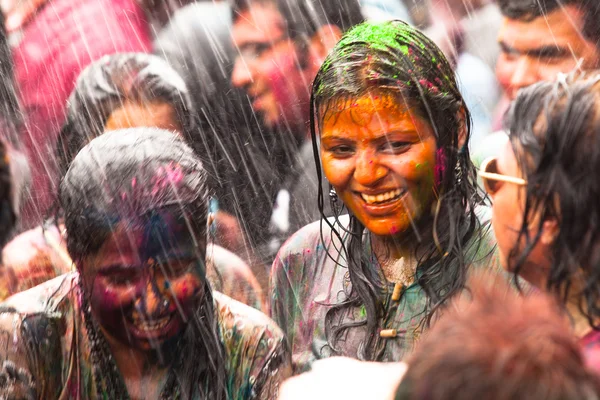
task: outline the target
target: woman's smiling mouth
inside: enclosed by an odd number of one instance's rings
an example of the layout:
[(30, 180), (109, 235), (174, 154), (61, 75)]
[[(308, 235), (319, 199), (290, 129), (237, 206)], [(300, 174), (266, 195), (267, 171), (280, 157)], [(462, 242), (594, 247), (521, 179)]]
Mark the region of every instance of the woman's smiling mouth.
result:
[(364, 193), (360, 193), (361, 198), (363, 199), (365, 203), (372, 205), (383, 204), (394, 201), (398, 199), (406, 193), (406, 189), (397, 189), (385, 192), (375, 195), (369, 195)]

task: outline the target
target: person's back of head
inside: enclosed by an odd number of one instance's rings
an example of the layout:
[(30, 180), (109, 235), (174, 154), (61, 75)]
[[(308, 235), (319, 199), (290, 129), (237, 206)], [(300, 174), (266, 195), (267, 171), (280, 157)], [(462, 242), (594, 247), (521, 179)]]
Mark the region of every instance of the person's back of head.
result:
[(397, 391), (396, 400), (478, 400), (482, 399), (495, 400), (523, 399), (534, 400), (590, 400), (599, 398), (599, 386), (597, 378), (585, 367), (583, 357), (566, 320), (562, 318), (556, 305), (549, 297), (534, 295), (527, 297), (520, 296), (501, 281), (487, 278), (471, 282), (470, 299), (462, 298), (455, 307), (447, 309), (408, 361), (408, 369)]

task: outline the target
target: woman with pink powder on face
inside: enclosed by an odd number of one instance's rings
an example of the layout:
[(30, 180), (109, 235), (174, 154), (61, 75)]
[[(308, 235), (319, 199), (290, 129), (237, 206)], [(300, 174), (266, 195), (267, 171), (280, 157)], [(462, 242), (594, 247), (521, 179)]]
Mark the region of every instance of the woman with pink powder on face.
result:
[(12, 338), (1, 347), (0, 394), (1, 398), (60, 399), (271, 399), (275, 397), (279, 384), (290, 372), (290, 361), (282, 331), (262, 313), (213, 291), (207, 279), (205, 261), (208, 237), (208, 192), (205, 172), (200, 161), (183, 141), (173, 133), (151, 128), (139, 128), (106, 133), (90, 142), (73, 161), (60, 186), (60, 205), (64, 209), (67, 249), (76, 266), (76, 272), (59, 277), (8, 299), (0, 308), (0, 336)]

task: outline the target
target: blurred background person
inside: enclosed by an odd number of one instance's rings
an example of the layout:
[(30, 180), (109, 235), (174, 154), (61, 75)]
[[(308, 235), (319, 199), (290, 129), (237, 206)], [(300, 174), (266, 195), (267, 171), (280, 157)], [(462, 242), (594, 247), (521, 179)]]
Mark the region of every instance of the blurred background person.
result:
[(265, 262), (267, 276), (270, 264), (281, 244), (296, 230), (306, 224), (319, 218), (319, 211), (317, 207), (317, 185), (313, 154), (308, 125), (311, 83), (325, 57), (339, 39), (344, 31), (363, 21), (362, 8), (357, 0), (336, 0), (324, 2), (316, 0), (267, 0), (235, 0), (233, 4), (233, 16), (232, 39), (237, 52), (231, 79), (233, 86), (244, 90), (258, 119), (269, 129), (274, 130), (273, 139), (277, 153), (264, 156), (278, 175), (277, 194), (270, 205), (273, 211), (269, 223), (270, 237), (260, 256)]

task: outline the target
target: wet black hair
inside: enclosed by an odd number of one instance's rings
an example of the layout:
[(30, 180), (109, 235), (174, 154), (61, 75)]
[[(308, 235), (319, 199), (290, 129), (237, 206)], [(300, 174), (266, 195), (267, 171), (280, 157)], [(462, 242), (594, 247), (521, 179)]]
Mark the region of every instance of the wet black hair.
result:
[[(428, 324), (433, 312), (464, 287), (468, 267), (464, 258), (469, 245), (481, 243), (475, 237), (480, 234), (479, 221), (474, 210), (484, 197), (476, 183), (476, 172), (469, 155), (470, 114), (459, 91), (452, 68), (439, 48), (420, 31), (401, 21), (391, 21), (380, 23), (365, 23), (348, 32), (329, 55), (316, 76), (312, 89), (311, 110), (311, 132), (317, 171), (320, 183), (322, 172), (319, 160), (318, 135), (324, 116), (340, 107), (348, 107), (360, 97), (374, 93), (393, 96), (399, 106), (409, 108), (431, 125), (437, 141), (436, 190), (440, 195), (435, 216), (424, 229), (433, 234), (433, 240), (424, 240), (414, 228), (414, 238), (419, 243), (414, 253), (424, 254), (418, 261), (418, 282), (428, 296), (427, 314), (422, 323)], [(336, 222), (332, 223), (323, 216), (324, 193), (320, 184), (317, 203), (323, 215), (322, 222), (327, 223), (338, 237), (349, 233), (349, 240), (339, 250), (347, 261), (350, 280), (352, 284), (349, 300), (328, 310), (325, 323), (329, 345), (334, 349), (347, 328), (362, 324), (368, 327), (359, 358), (378, 361), (386, 348), (376, 333), (383, 306), (379, 299), (384, 286), (378, 271), (371, 267), (371, 255), (365, 254), (363, 242), (365, 227), (351, 212), (348, 229), (342, 227), (337, 219), (342, 210), (332, 202), (332, 207), (336, 212)], [(366, 320), (336, 325), (338, 313), (346, 308), (362, 305), (366, 308)]]
[(153, 55), (140, 53), (124, 53), (104, 56), (84, 69), (78, 78), (75, 87), (68, 100), (66, 121), (63, 125), (57, 141), (57, 154), (60, 176), (63, 176), (71, 160), (87, 142), (103, 133), (107, 120), (114, 111), (122, 107), (125, 102), (130, 101), (142, 103), (163, 102), (172, 106), (182, 127), (184, 137), (188, 140), (196, 126), (193, 108), (186, 85), (180, 76), (161, 58)]
[[(511, 251), (509, 261), (514, 264), (514, 271), (517, 275), (524, 267), (525, 261), (540, 239), (544, 222), (550, 219), (557, 221), (559, 231), (551, 247), (549, 275), (546, 288), (565, 302), (575, 294), (580, 298), (580, 311), (588, 318), (590, 325), (599, 328), (600, 307), (600, 181), (597, 176), (600, 166), (600, 74), (577, 73), (566, 77), (561, 74), (557, 82), (541, 82), (521, 90), (506, 115), (510, 141), (519, 166), (527, 181), (524, 214), (518, 242), (522, 244)], [(584, 287), (579, 289), (580, 277), (584, 277)], [(533, 226), (534, 215), (541, 216)], [(583, 290), (573, 294), (572, 290)], [(538, 233), (531, 236), (532, 230)]]
[(545, 16), (553, 12), (562, 7), (569, 6), (576, 6), (583, 13), (583, 27), (579, 28), (587, 40), (600, 47), (600, 24), (597, 23), (600, 16), (600, 2), (596, 0), (496, 0), (497, 3), (503, 15), (507, 18), (524, 21), (530, 21), (539, 17)]
[[(205, 172), (200, 161), (181, 138), (170, 132), (153, 128), (135, 128), (109, 132), (93, 140), (78, 153), (61, 182), (59, 196), (65, 219), (67, 248), (78, 269), (84, 268), (82, 261), (85, 257), (97, 253), (116, 223), (123, 218), (142, 218), (157, 210), (167, 208), (179, 219), (184, 219), (196, 241), (198, 261), (204, 266), (207, 238), (208, 197)], [(204, 398), (226, 399), (226, 378), (223, 348), (219, 338), (211, 288), (208, 281), (204, 279), (204, 293), (184, 334), (185, 340), (192, 341), (193, 354), (179, 354), (183, 359), (181, 368), (177, 373), (177, 379), (185, 398), (196, 398), (192, 395), (199, 392)], [(201, 365), (206, 365), (206, 371), (202, 371)]]
[(10, 162), (7, 145), (3, 139), (0, 139), (0, 262), (2, 261), (1, 250), (11, 238), (16, 222), (16, 216), (12, 201), (12, 192), (13, 188), (12, 177), (10, 167)]

